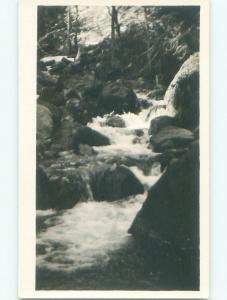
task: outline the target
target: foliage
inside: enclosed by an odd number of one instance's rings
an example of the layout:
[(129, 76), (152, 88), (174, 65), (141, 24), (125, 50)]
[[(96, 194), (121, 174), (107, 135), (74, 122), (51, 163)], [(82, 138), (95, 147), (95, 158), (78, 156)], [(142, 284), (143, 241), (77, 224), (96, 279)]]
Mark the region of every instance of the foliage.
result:
[[(98, 45), (92, 47), (97, 50), (95, 56), (90, 60), (96, 62), (97, 66), (92, 66), (99, 78), (103, 80), (115, 80), (122, 77), (129, 79), (137, 79), (141, 77), (153, 88), (160, 86), (167, 86), (170, 82), (182, 63), (192, 54), (199, 50), (199, 6), (156, 6), (138, 7), (123, 6), (119, 7), (109, 7), (109, 20), (104, 24), (99, 24), (99, 26), (109, 26), (109, 35)], [(81, 16), (77, 6), (54, 6), (50, 7), (46, 6), (39, 6), (38, 11), (38, 38), (39, 56), (54, 55), (75, 55), (80, 41), (80, 34), (89, 31), (95, 30), (95, 24), (91, 24), (89, 17), (85, 18)]]
[(38, 6), (38, 52), (39, 56), (54, 55), (69, 53), (68, 47), (70, 47), (70, 52), (77, 51), (76, 47), (79, 40), (79, 37), (78, 37), (82, 30), (84, 31), (88, 30), (86, 27), (85, 20), (79, 17), (77, 6)]
[[(190, 55), (199, 50), (199, 7), (177, 7), (171, 6), (169, 7), (146, 7), (146, 15), (143, 22), (139, 23), (133, 23), (129, 25), (122, 39), (121, 44), (125, 51), (121, 51), (121, 57), (122, 63), (125, 63), (133, 68), (137, 69), (137, 76), (141, 76), (150, 81), (153, 85), (157, 84), (157, 77), (158, 79), (158, 83), (167, 86), (180, 66)], [(150, 56), (151, 67), (149, 66), (148, 57)], [(132, 61), (128, 61), (130, 57)], [(133, 70), (130, 70), (131, 75)], [(149, 38), (149, 44), (147, 41)]]

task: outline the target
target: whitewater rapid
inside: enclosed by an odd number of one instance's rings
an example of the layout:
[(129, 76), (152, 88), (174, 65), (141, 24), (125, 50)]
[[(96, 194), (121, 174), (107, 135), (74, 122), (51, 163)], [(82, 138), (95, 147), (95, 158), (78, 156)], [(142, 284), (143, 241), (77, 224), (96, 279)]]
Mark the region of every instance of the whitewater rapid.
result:
[[(37, 239), (37, 266), (40, 268), (46, 268), (52, 270), (60, 270), (69, 271), (90, 268), (97, 265), (105, 265), (114, 253), (132, 241), (132, 236), (128, 234), (128, 230), (137, 213), (140, 209), (147, 195), (147, 189), (157, 181), (161, 174), (159, 164), (154, 164), (146, 176), (137, 166), (131, 166), (130, 169), (135, 175), (145, 186), (145, 194), (133, 196), (114, 202), (97, 202), (92, 199), (89, 201), (77, 204), (74, 208), (60, 212), (52, 210), (37, 212), (37, 220), (41, 222), (43, 228), (38, 230)], [(111, 145), (100, 147), (94, 147), (97, 153), (97, 160), (103, 156), (140, 155), (151, 155), (151, 151), (148, 147), (149, 140), (148, 131), (151, 119), (167, 113), (164, 108), (152, 110), (150, 107), (141, 111), (138, 115), (131, 113), (125, 113), (120, 116), (126, 124), (126, 128), (115, 128), (104, 125), (108, 115), (101, 117), (97, 117), (87, 125), (109, 137), (111, 141)], [(139, 98), (147, 99), (146, 94), (140, 94)], [(137, 137), (136, 130), (143, 132)], [(153, 101), (154, 107), (157, 103)]]

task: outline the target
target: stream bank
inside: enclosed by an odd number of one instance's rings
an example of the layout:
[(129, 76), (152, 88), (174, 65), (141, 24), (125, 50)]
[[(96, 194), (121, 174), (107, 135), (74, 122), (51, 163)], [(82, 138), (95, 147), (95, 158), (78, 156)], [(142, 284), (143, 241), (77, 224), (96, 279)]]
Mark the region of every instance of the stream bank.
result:
[[(40, 71), (38, 76), (37, 161), (37, 267), (36, 279), (37, 289), (107, 289), (156, 290), (185, 289), (196, 290), (199, 286), (198, 259), (199, 255), (198, 212), (199, 208), (198, 189), (199, 151), (192, 150), (199, 138), (198, 119), (198, 88), (195, 84), (199, 74), (198, 53), (188, 59), (177, 74), (166, 93), (161, 100), (139, 80), (127, 87), (124, 80), (118, 80), (111, 82), (100, 82), (92, 71), (64, 57), (58, 63), (45, 59), (46, 71)], [(181, 228), (181, 232), (176, 231)]]

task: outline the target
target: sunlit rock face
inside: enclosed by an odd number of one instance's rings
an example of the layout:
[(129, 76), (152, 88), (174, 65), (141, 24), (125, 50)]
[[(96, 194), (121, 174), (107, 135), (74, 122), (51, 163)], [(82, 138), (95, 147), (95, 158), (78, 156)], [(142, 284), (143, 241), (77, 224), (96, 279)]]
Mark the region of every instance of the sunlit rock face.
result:
[(170, 84), (166, 92), (164, 99), (168, 103), (169, 109), (173, 110), (172, 114), (176, 117), (179, 126), (190, 129), (194, 129), (198, 126), (199, 122), (199, 53), (195, 53), (189, 57), (181, 67), (177, 74), (175, 76), (173, 80)]
[(53, 116), (50, 110), (46, 107), (42, 105), (37, 105), (37, 139), (41, 141), (50, 138), (51, 135), (53, 131), (54, 124), (53, 120)]

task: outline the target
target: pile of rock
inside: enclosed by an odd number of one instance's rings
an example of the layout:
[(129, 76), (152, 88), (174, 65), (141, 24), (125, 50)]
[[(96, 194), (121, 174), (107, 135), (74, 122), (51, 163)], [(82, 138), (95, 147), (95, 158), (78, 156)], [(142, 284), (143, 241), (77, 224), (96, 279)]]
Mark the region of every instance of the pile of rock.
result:
[(137, 240), (152, 251), (158, 247), (159, 251), (158, 258), (160, 262), (161, 259), (175, 262), (174, 270), (180, 268), (184, 279), (188, 276), (199, 279), (199, 186), (199, 173), (200, 168), (199, 159), (199, 90), (199, 55), (196, 53), (185, 62), (170, 85), (166, 93), (165, 98), (169, 106), (173, 106), (174, 112), (173, 117), (165, 116), (159, 117), (151, 121), (149, 132), (151, 136), (150, 141), (153, 151), (163, 153), (163, 168), (165, 171), (159, 180), (150, 189), (147, 197), (142, 208), (137, 215), (132, 224), (129, 230)]

